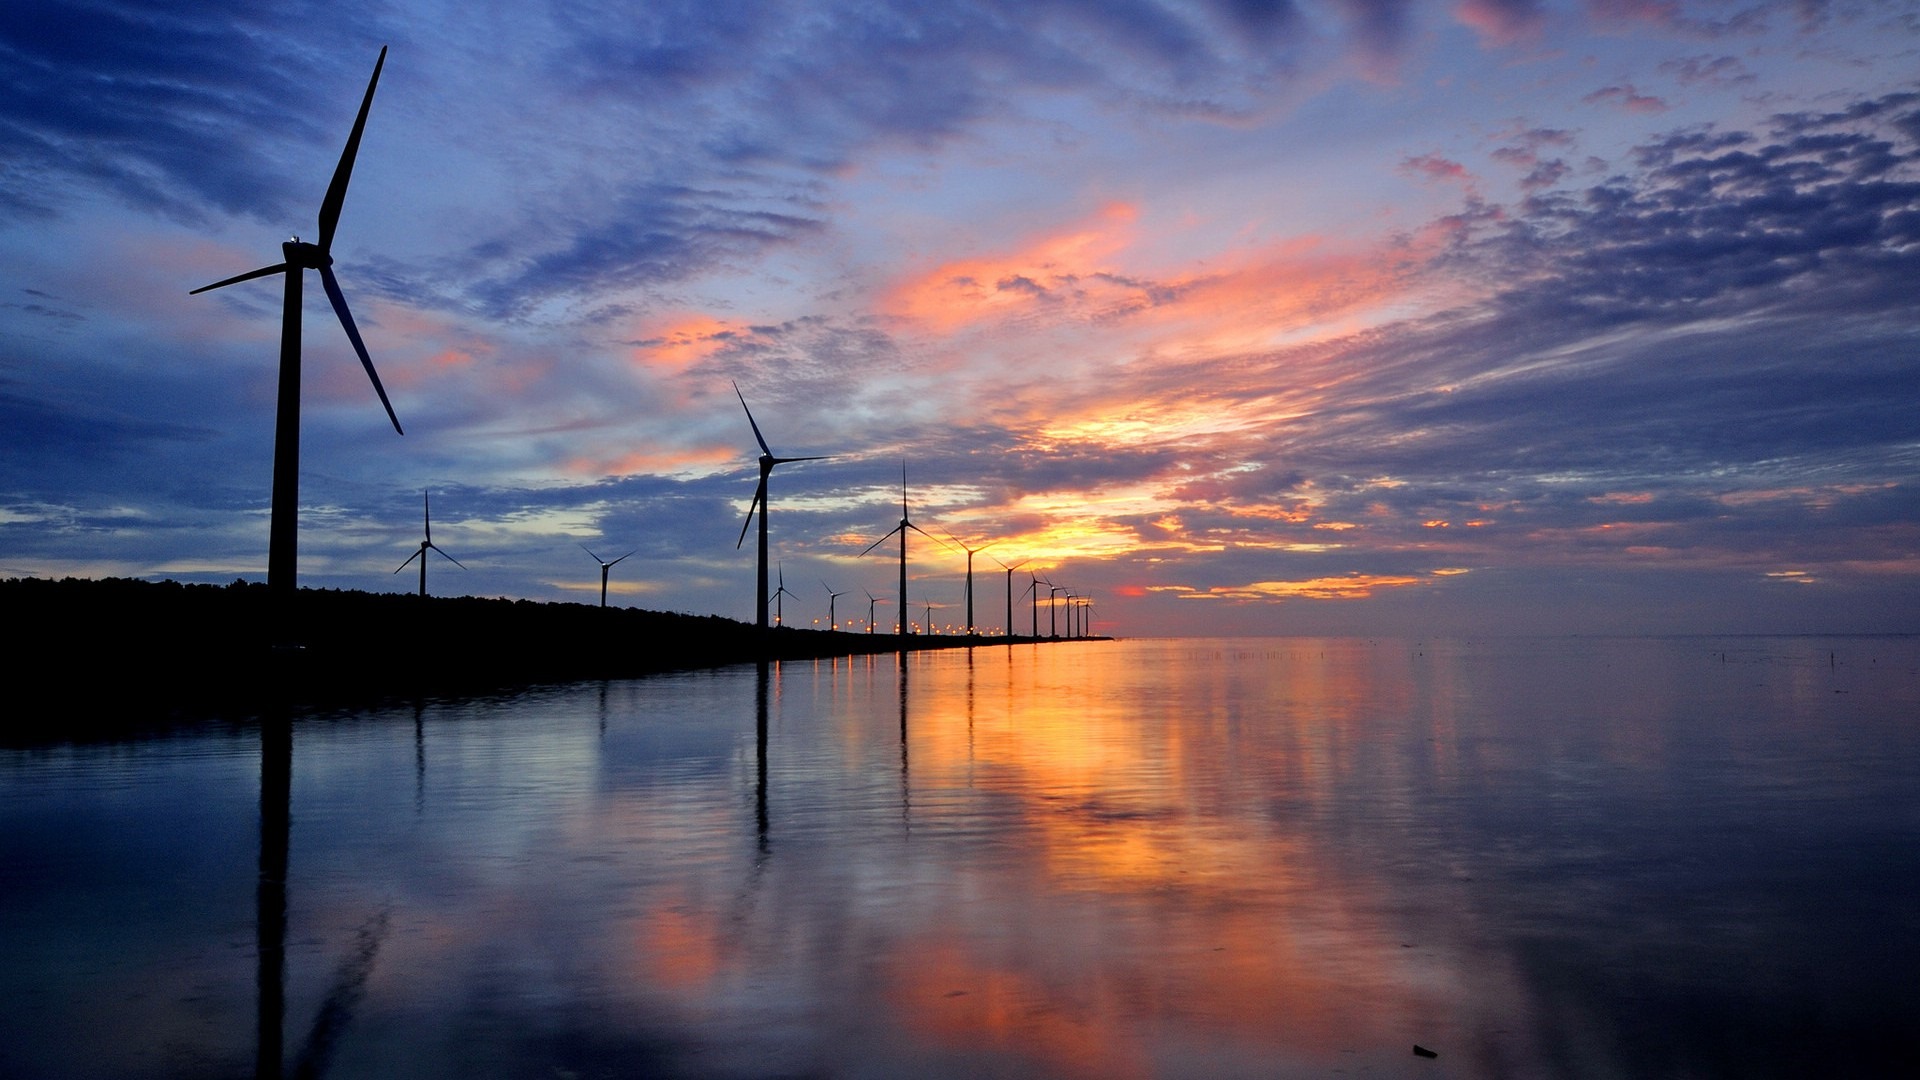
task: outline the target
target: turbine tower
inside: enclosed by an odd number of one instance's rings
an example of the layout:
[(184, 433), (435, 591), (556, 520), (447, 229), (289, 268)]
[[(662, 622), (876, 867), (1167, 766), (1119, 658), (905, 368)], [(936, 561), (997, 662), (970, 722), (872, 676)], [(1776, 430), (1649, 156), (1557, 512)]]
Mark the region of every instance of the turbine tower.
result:
[(783, 605), (782, 598), (787, 595), (795, 595), (784, 588), (784, 577), (783, 566), (779, 570), (779, 583), (771, 598), (775, 606), (775, 617), (774, 624), (778, 626), (783, 624)]
[(837, 631), (836, 611), (835, 604), (839, 595), (845, 595), (844, 591), (836, 592), (822, 579), (822, 585), (829, 594), (830, 607), (829, 611), (830, 617), (830, 631)]
[(284, 274), (283, 318), (278, 381), (268, 563), (269, 592), (279, 631), (287, 630), (291, 603), (296, 591), (301, 359), (301, 321), (304, 271), (318, 270), (325, 293), (398, 434), (403, 432), (333, 273), (331, 247), (368, 113), (387, 51), (382, 47), (357, 116), (318, 213), (318, 243), (303, 243), (297, 236), (282, 244), (283, 261), (192, 290), (191, 295), (274, 274)]
[(1014, 618), (1013, 613), (1014, 595), (1011, 584), (1011, 580), (1014, 572), (1028, 561), (1024, 559), (1012, 565), (1005, 564), (996, 557), (989, 556), (1006, 571), (1006, 625), (1005, 633), (1008, 638), (1014, 637)]
[(426, 553), (430, 549), (441, 554), (456, 565), (466, 569), (458, 560), (437, 547), (431, 540), (430, 521), (430, 499), (427, 493), (423, 492), (423, 525), (425, 536), (417, 551), (393, 571), (396, 575), (416, 559), (420, 560), (419, 575), (419, 597), (426, 598), (426, 572), (427, 562)]
[(638, 550), (631, 551), (611, 561), (603, 560), (583, 544), (579, 545), (600, 565), (601, 573), (601, 587), (600, 606), (604, 609), (607, 603), (608, 578), (611, 567), (622, 561)]
[(947, 536), (967, 554), (967, 567), (965, 584), (966, 602), (966, 636), (976, 636), (976, 626), (974, 616), (973, 570), (973, 558), (976, 553), (983, 551), (992, 546), (994, 541), (977, 548), (969, 547), (949, 532)]
[(758, 460), (759, 481), (735, 549), (744, 543), (748, 527), (752, 524), (757, 508), (759, 516), (756, 607), (758, 628), (763, 631), (768, 628), (767, 607), (770, 599), (768, 572), (768, 487), (770, 474), (776, 465), (812, 460), (823, 460), (820, 456), (783, 458), (774, 456), (756, 423), (735, 381), (734, 386), (762, 452)]
[(902, 614), (897, 627), (897, 634), (902, 637), (908, 634), (907, 563), (907, 534), (910, 529), (938, 542), (942, 542), (921, 529), (910, 520), (907, 501), (905, 464), (903, 460), (902, 469), (902, 517), (898, 525), (861, 552), (862, 556), (868, 554), (897, 532), (900, 536), (899, 585), (899, 604)]

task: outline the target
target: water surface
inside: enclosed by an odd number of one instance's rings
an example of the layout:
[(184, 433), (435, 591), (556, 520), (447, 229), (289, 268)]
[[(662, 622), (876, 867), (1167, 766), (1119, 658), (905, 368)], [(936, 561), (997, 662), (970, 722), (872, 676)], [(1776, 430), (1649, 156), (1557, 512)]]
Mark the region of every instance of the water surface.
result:
[(291, 719), (290, 725), (208, 725), (145, 741), (0, 750), (0, 1076), (19, 1077), (326, 1075), (341, 1077), (673, 1076), (688, 1077), (1590, 1077), (1882, 1075), (1916, 1053), (1920, 905), (1920, 641), (1902, 637), (1436, 642), (1298, 639), (1079, 643), (782, 664)]

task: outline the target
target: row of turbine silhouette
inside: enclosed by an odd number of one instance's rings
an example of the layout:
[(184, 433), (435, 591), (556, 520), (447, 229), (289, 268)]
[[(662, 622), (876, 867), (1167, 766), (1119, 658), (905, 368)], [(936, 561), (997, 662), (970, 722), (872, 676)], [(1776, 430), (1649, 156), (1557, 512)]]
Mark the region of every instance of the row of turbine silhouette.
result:
[[(352, 128), (318, 212), (318, 243), (302, 242), (297, 235), (282, 244), (282, 261), (193, 289), (190, 296), (278, 273), (284, 284), (275, 427), (268, 566), (268, 588), (277, 634), (291, 631), (291, 601), (296, 592), (302, 308), (305, 270), (318, 270), (327, 297), (397, 434), (405, 435), (333, 271), (332, 246), (360, 144), (387, 52), (382, 46)], [(782, 582), (780, 591), (770, 595), (768, 575), (768, 491), (771, 474), (777, 465), (817, 460), (821, 457), (778, 457), (772, 453), (736, 383), (734, 387), (761, 449), (758, 483), (736, 546), (741, 546), (757, 512), (759, 519), (756, 601), (756, 625), (768, 628), (769, 601), (788, 595)], [(939, 542), (910, 519), (903, 461), (900, 523), (861, 553), (863, 557), (897, 533), (900, 539), (898, 633), (907, 635), (907, 533), (912, 530)], [(418, 550), (395, 571), (396, 575), (418, 558), (421, 596), (425, 596), (427, 553), (433, 551), (465, 567), (431, 541), (430, 500), (423, 495), (424, 537)], [(970, 636), (975, 630), (972, 581), (973, 556), (990, 544), (974, 549), (954, 540), (967, 553), (966, 626)], [(601, 604), (605, 606), (609, 569), (635, 552), (607, 561), (586, 549), (601, 566)], [(1035, 600), (1034, 633), (1038, 636), (1037, 608), (1040, 579), (1035, 575), (1030, 586)], [(1009, 568), (1008, 635), (1012, 632), (1011, 568)], [(1050, 583), (1049, 606), (1061, 590)], [(832, 605), (839, 594), (830, 595), (830, 624), (835, 623)], [(870, 632), (872, 606), (880, 601), (870, 593)], [(1069, 637), (1073, 634), (1070, 602)]]
[[(736, 381), (733, 385), (760, 450), (758, 480), (735, 548), (740, 548), (758, 515), (756, 625), (763, 630), (783, 623), (782, 597), (795, 595), (785, 588), (783, 569), (779, 570), (777, 587), (769, 589), (769, 491), (771, 474), (778, 465), (829, 459), (823, 456), (780, 457), (772, 451)], [(929, 533), (911, 520), (906, 481), (906, 467), (903, 461), (901, 479), (901, 517), (899, 523), (860, 552), (862, 558), (896, 535), (900, 536), (898, 593), (901, 616), (896, 624), (896, 633), (903, 636), (909, 633), (907, 556), (908, 532), (916, 532), (940, 545), (963, 550), (967, 558), (964, 593), (966, 609), (965, 634), (975, 636), (978, 624), (975, 618), (973, 576), (974, 556), (993, 546), (992, 541), (974, 548), (948, 533), (950, 544)], [(1020, 596), (1034, 595), (1033, 636), (1038, 638), (1038, 589), (1043, 583), (1049, 588), (1050, 636), (1059, 637), (1054, 608), (1055, 598), (1063, 593), (1068, 599), (1068, 637), (1084, 637), (1091, 601), (1030, 572), (1030, 585)], [(1009, 565), (994, 559), (1008, 574), (1006, 635), (1013, 636), (1013, 609), (1012, 574), (1028, 560)], [(834, 605), (840, 593), (822, 581), (829, 594), (829, 628), (837, 628)], [(870, 593), (869, 633), (873, 626), (872, 605), (880, 601)], [(925, 625), (932, 628), (931, 603)]]

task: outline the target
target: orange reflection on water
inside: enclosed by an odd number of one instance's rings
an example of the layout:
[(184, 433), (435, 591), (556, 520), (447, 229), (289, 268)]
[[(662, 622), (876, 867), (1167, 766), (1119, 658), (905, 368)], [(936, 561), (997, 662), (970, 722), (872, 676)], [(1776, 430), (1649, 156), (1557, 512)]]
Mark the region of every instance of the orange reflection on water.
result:
[[(1035, 662), (1031, 680), (1022, 681), (1022, 660), (997, 651), (982, 654), (1015, 673), (988, 695), (954, 667), (925, 666), (912, 672), (908, 741), (919, 828), (934, 829), (935, 792), (962, 788), (985, 793), (1002, 809), (1000, 861), (965, 880), (968, 901), (888, 952), (889, 1003), (921, 1037), (955, 1049), (1029, 1057), (1046, 1075), (1130, 1077), (1164, 1074), (1170, 1026), (1201, 1033), (1215, 1044), (1172, 1052), (1218, 1056), (1229, 1075), (1260, 1075), (1261, 1066), (1328, 1070), (1355, 1063), (1354, 1048), (1395, 1046), (1437, 999), (1466, 992), (1421, 970), (1427, 959), (1407, 949), (1374, 914), (1373, 884), (1353, 879), (1304, 833), (1236, 811), (1251, 791), (1288, 789), (1299, 805), (1310, 806), (1342, 775), (1375, 768), (1343, 751), (1348, 716), (1325, 712), (1315, 732), (1280, 726), (1268, 735), (1239, 741), (1244, 754), (1226, 774), (1218, 757), (1228, 695), (1204, 689), (1155, 702), (1129, 695), (1127, 672), (1103, 669), (1095, 652), (1079, 672)], [(1364, 665), (1335, 661), (1292, 666), (1281, 678), (1311, 700), (1359, 702), (1375, 696)]]

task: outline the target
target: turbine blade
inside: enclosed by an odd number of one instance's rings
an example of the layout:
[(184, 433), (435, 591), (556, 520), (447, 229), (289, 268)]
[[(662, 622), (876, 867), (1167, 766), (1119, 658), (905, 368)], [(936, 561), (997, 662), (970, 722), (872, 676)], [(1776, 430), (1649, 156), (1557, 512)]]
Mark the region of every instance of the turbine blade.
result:
[(430, 518), (430, 495), (423, 491), (423, 530), (426, 542), (431, 545)]
[(949, 550), (954, 550), (953, 546), (928, 533), (917, 525), (907, 521), (904, 526), (912, 529), (933, 540), (937, 543)]
[(586, 551), (597, 563), (606, 564), (589, 548), (588, 548), (583, 544), (579, 544), (585, 552)]
[(831, 458), (825, 456), (803, 456), (799, 457), (794, 457), (780, 458), (776, 457), (771, 459), (774, 465), (815, 460), (827, 460)]
[(366, 121), (387, 50), (383, 45), (355, 122), (323, 201), (318, 217), (319, 231), (318, 246), (322, 252), (329, 252)]
[(897, 526), (889, 531), (861, 552), (860, 555), (864, 556), (872, 551), (901, 530), (901, 526)]
[(461, 568), (465, 569), (464, 564), (461, 564), (458, 560), (437, 547), (437, 545), (429, 545), (433, 551), (443, 555), (443, 557), (448, 559)]
[(396, 574), (405, 569), (417, 557), (424, 555), (424, 550), (415, 550), (417, 551), (401, 564), (394, 572)]
[(323, 286), (367, 374), (397, 433), (404, 434), (356, 326), (330, 266), (322, 265), (320, 270)]
[(608, 567), (616, 565), (621, 561), (635, 553), (637, 553), (637, 548), (615, 559), (610, 562), (605, 564)]
[(757, 441), (765, 455), (769, 457), (773, 456), (752, 415), (736, 382), (733, 385), (742, 404)]
[(189, 295), (194, 295), (223, 287), (240, 282), (287, 271), (287, 263), (283, 262), (251, 271), (191, 290)]
[(739, 539), (736, 544), (737, 551), (744, 543), (744, 539), (753, 520), (755, 511), (761, 507), (766, 493), (766, 481), (764, 476), (757, 488), (748, 512), (744, 521)]

